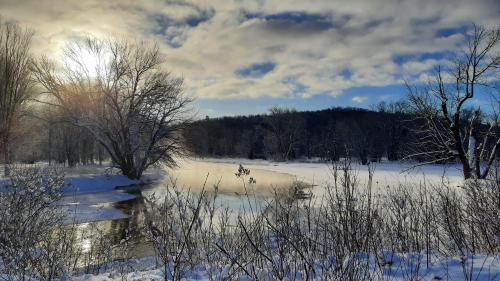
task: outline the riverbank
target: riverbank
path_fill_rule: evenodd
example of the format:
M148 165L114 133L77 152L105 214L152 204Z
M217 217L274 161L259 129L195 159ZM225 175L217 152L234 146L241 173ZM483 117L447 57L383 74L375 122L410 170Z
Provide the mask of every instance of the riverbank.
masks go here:
M119 187L133 185L149 184L163 180L166 175L165 171L160 169L149 169L140 180L132 180L120 174L118 170L112 169L105 165L88 165L70 168L66 167L52 167L59 173L64 174L64 179L63 196L56 204L68 214L66 221L73 223L81 223L105 220L114 220L128 218L124 212L112 206L114 203L126 201L136 197L131 194L118 189ZM5 178L0 178L0 192L2 191L2 187L5 183ZM45 168L50 167L43 163L35 166Z
M76 216L83 221L93 221L106 220L115 231L118 227L116 221L123 220L123 229L117 232L116 239L120 244L124 233L135 225L139 230L144 224L141 211L143 206L122 206L126 209L115 208L116 202L128 201L136 201L144 194L154 193L160 195L167 185L173 181L177 182L178 187L196 192L205 183L208 190L218 183L219 191L223 193L217 204L223 203L225 207L232 205L236 209L241 192L245 191L244 184L251 176L255 181L254 190L260 194L269 194L274 188L298 181L302 181L311 184L313 193L319 198L325 190L325 186L332 181L332 167L326 163L314 162L274 162L259 160L233 159L183 159L175 169L148 171L142 181L132 181L120 175L107 173L105 167L83 167L67 171L63 198L60 203L63 207L74 208ZM402 254L386 251L384 247L379 253L385 257L367 257L361 254L353 258L369 263L368 267L375 280L405 280L418 269L418 277L422 280L460 280L463 276L464 263L474 280L496 280L500 275L500 263L499 256L473 255L469 257L446 256L431 250L431 262L424 267L423 261L428 257L427 253L408 253ZM390 162L375 163L374 189L380 191L386 187L409 183L418 185L422 183L435 184L445 181L460 184L460 171L458 166L445 166L435 165L405 172L410 164ZM73 280L162 280L165 274L156 257L137 258L142 256L133 254L130 260L112 262L106 265L104 271L97 275L78 273L70 278ZM224 275L224 267L214 267L210 264L201 263L191 268L187 268L185 274L186 280L208 280L212 277ZM368 180L368 167L354 163L351 168L361 187ZM152 182L157 183L134 191L141 193L136 196L116 187ZM235 175L240 164L251 171L243 180ZM317 260L319 273L325 261ZM101 235L108 235L103 229L99 230ZM88 248L93 244L88 240Z
M402 281L411 280L411 275L420 280L464 280L464 275L462 262L460 258L446 258L435 256L432 263L428 267L418 264L424 268L416 268L416 261L425 259L424 254L402 255L395 253L387 252L386 255L391 257L392 263L387 265L383 270L372 272L373 281L382 280ZM134 259L122 262L113 262L105 272L97 275L87 274L72 277L72 280L79 281L97 281L146 280L164 280L165 273L157 257L146 257L141 259ZM478 255L466 261L465 267L469 267L472 263L476 264L469 273L471 280L482 281L498 280L500 277L500 262L499 257L495 257L483 255ZM206 265L198 265L187 272L182 280L191 281L204 281L213 280L215 276L223 276L225 272L220 272L216 269ZM370 259L370 268L376 268L375 259ZM237 279L240 280L252 280L250 277ZM210 279L209 272L211 269L214 276ZM321 276L312 280L323 280ZM417 271L419 274L415 275Z
M65 209L74 216L78 222L121 219L128 217L125 213L113 207L112 204L133 199L135 196L118 187L151 183L155 182L167 186L176 184L178 188L199 192L205 185L205 190L210 191L217 185L219 193L236 196L248 193L254 193L260 196L271 196L276 190L280 191L291 186L295 181L303 182L312 187L311 191L318 199L324 195L326 185L331 184L333 180L332 165L324 162L312 161L275 162L266 160L257 160L226 158L187 158L178 160L178 167L166 169L157 168L148 170L141 180L131 180L106 166L92 165L60 169L65 175L64 197L59 202L61 207ZM461 171L459 165L430 165L411 169L412 163L386 162L374 163L373 188L374 193L385 191L388 187L396 187L400 185L437 185L444 181L452 186L461 185ZM352 167L360 187L366 186L369 177L368 166L353 163ZM235 175L240 164L250 170L250 174L239 178ZM251 177L255 182L250 187L248 183Z

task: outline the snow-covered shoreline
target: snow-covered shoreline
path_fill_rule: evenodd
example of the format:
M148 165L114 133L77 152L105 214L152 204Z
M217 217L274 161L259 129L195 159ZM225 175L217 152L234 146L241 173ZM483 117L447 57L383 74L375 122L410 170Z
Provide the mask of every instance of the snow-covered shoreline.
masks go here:
M305 160L282 162L277 162L268 160L236 158L187 158L178 160L178 166L171 171L180 170L188 168L197 163L231 165L236 170L239 164L243 164L246 168L264 170L287 174L311 184L320 185L327 183L332 179L331 164L315 160ZM146 172L141 180L132 180L120 174L106 174L109 166L89 165L64 169L66 186L64 190L64 194L75 195L102 192L108 192L114 190L118 187L131 185L148 183L164 179L167 174L164 169L151 169ZM388 185L409 182L420 182L424 180L431 182L440 182L444 179L453 182L461 182L461 167L457 164L441 165L437 164L422 166L411 169L412 163L393 161L384 161L380 163L374 163L375 169L374 183L380 185ZM360 184L364 184L368 176L368 167L354 162L351 167L356 171ZM202 184L208 170L201 169L197 170L200 178L198 182ZM0 176L0 187L4 180Z
M66 210L73 215L75 220L80 223L94 221L123 219L128 217L124 212L113 207L113 203L121 202L134 199L135 195L116 189L120 187L133 185L148 184L162 180L166 174L158 170L152 170L145 174L141 180L133 180L129 179L125 176L116 174L110 175L97 174L83 175L72 174L65 178L64 196L58 203Z
M497 280L500 276L500 256L475 255L467 258L461 257L442 257L436 254L428 268L423 263L425 253L406 254L386 253L390 260L385 267L377 267L375 259L369 258L370 268L374 269L374 280L407 280L408 275L415 274L416 267L419 267L419 280L462 280L464 276L464 263L472 269L470 276L475 280ZM320 194L323 185L331 181L331 170L329 165L325 163L295 162L274 162L262 160L234 159L184 159L179 164L179 169L194 169L198 174L203 175L208 172L215 173L214 178L225 176L230 177L230 171L235 170L241 164L252 171L265 170L290 175L295 178L315 185L313 189ZM375 163L374 185L379 188L406 183L418 184L424 182L431 184L446 181L455 184L461 183L461 171L457 165L444 166L438 165L423 167L403 173L411 165L392 162ZM163 280L165 274L164 270L157 262L157 257L146 257L125 262L115 262L103 273L97 275L87 274L72 278L76 280ZM220 268L210 268L210 265L198 265L187 272L184 280L210 280L209 272L223 274ZM368 171L366 166L353 164L353 168L357 174L360 184L365 183L368 177ZM225 166L225 168L215 171L211 168L212 164ZM251 172L250 175L260 174ZM129 268L123 272L122 268ZM243 278L241 280L252 280Z
M434 256L429 267L425 266L425 255L416 253L402 255L390 252L385 252L386 257L390 263L383 267L377 269L376 260L371 257L367 260L374 271L372 273L373 280L408 280L408 276L412 276L419 271L418 280L463 280L464 276L462 262L467 266L473 269L470 273L472 280L483 281L499 280L500 276L500 257L496 256L476 255L465 260L459 257L453 258L446 258ZM83 274L71 277L71 279L77 281L152 280L164 280L165 271L157 257L144 257L144 258L113 262L105 271L99 274ZM181 280L191 281L198 280L207 281L224 275L224 271L219 268L212 268L208 265L197 265L192 269L185 272L185 277ZM242 277L237 280L253 280L250 278ZM325 280L320 275L319 278L314 278L311 280ZM271 276L262 280L273 280ZM210 277L208 272L212 272L214 276ZM262 276L266 276L264 271Z
M146 172L140 180L132 180L122 175L116 173L110 174L106 174L107 166L90 165L88 166L80 166L73 168L67 168L63 170L65 174L63 192L63 196L56 204L71 215L66 219L71 222L83 223L88 222L106 220L114 220L128 218L125 213L113 207L111 204L134 199L136 196L118 189L120 187L135 185L148 184L160 181L165 177L165 171L158 169L152 169ZM5 179L0 178L0 187L5 183Z
M264 193L279 185L283 186L288 185L295 180L303 181L314 186L312 193L319 198L324 195L324 186L332 182L332 173L330 164L318 161L301 161L277 162L266 160L254 160L238 158L187 158L178 160L178 167L168 170L155 168L148 170L140 180L132 180L117 173L107 174L107 166L90 165L64 169L65 175L64 197L57 203L74 216L78 222L84 222L122 219L127 218L126 214L111 205L115 203L134 199L135 196L117 188L125 186L145 184L162 181L166 178L180 182L180 186L194 190L201 188L207 175L211 174L207 185L220 184L219 191L229 193L238 193L242 191L242 184L233 176L240 163L254 172L250 174L257 180L257 184ZM461 171L459 165L434 165L424 166L409 170L412 164L397 162L387 162L375 163L375 171L373 181L373 188L375 192L383 190L388 186L397 186L401 184L438 184L444 180L458 186L461 181ZM354 163L352 167L356 172L360 186L365 185L368 179L368 166ZM4 179L0 179L0 188ZM188 175L183 173L189 171Z
M277 162L266 160L254 160L239 158L203 158L201 159L191 159L188 161L195 161L213 163L217 163L232 164L236 165L241 164L248 168L266 169L272 171L287 173L295 176L300 180L320 185L331 180L331 164L326 162L316 161L299 161ZM426 176L426 180L436 180L441 181L443 176L451 180L456 181L461 180L461 167L457 164L442 165L437 164L422 166L411 169L414 164L410 163L395 161L385 161L378 163L372 163L375 167L375 174L374 181L387 184L404 181L414 180L418 177ZM368 166L353 162L352 168L357 171L359 179L362 181L366 180L368 175Z
M124 212L112 207L112 203L130 200L136 197L116 188L124 186L149 183L164 180L169 172L161 170L154 170L147 172L142 180L131 180L121 175L108 175L104 173L106 167L94 167L84 172L75 169L65 177L64 197L58 203L67 209L75 208L79 222L122 219L128 217ZM229 177L235 177L231 172L241 164L253 171L250 175L268 175L254 171L270 171L291 176L297 179L314 185L313 192L320 196L324 185L331 181L331 170L329 164L318 162L276 162L261 160L235 159L184 159L179 162L178 170L187 169L195 169L198 175L202 176L207 173L226 173L212 175L216 178L224 176ZM374 181L375 189L405 183L419 184L424 181L428 183L438 183L444 180L453 183L459 183L461 179L460 168L456 165L443 166L437 165L423 167L403 173L411 164L395 162L375 163L375 172ZM157 261L157 257L144 257L144 258L113 262L107 266L106 270L97 275L89 274L80 274L70 278L75 280L163 280L165 275L164 270ZM459 257L446 258L436 255L429 268L421 269L420 280L462 280L464 259ZM424 259L424 253L400 255L396 253L391 253L391 263L373 272L378 276L373 280L403 280L416 269L412 261ZM467 258L464 263L474 262L475 266L471 275L476 280L497 280L500 276L500 256L475 255ZM209 272L213 272L221 269L210 268L210 265L201 264L186 273L186 280L210 280ZM356 172L360 184L364 184L368 177L368 170L366 166L353 164L353 168ZM222 165L225 169L213 170L213 166ZM370 267L376 268L375 261L370 258ZM197 178L193 180L203 182L202 178ZM174 171L168 176L176 176ZM257 177L258 182L264 180Z

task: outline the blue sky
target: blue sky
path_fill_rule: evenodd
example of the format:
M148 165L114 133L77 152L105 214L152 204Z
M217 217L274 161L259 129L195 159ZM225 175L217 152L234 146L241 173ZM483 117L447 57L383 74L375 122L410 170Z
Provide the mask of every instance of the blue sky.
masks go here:
M371 106L383 101L387 102L398 101L406 95L406 88L401 85L391 85L393 86L375 87L363 87L347 89L342 95L334 96L323 94L313 96L309 98L295 97L274 98L266 97L251 99L231 99L227 100L213 99L196 99L195 106L198 110L198 116L203 117L207 116L212 117L246 115L267 112L270 107L277 106L283 106L300 110L312 110L325 109L333 107L353 107L370 108ZM351 100L359 96L358 102Z
M465 39L473 23L489 26L500 26L500 2L496 0L308 0L145 0L141 1L127 0L72 0L68 1L48 0L0 0L0 14L4 19L15 21L36 31L35 42L37 52L48 54L57 60L61 49L68 41L85 36L151 41L156 42L166 56L165 65L173 74L184 78L186 94L196 98L194 105L200 117L263 113L273 105L293 107L302 110L321 109L336 106L368 107L381 101L399 100L406 95L403 80L415 84L427 83L437 65L448 66L464 46ZM488 103L484 98L478 103Z

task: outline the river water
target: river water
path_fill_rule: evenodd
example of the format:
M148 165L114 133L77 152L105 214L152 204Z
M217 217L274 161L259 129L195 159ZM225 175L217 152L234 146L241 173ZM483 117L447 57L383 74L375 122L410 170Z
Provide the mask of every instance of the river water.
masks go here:
M215 184L218 186L218 195L215 204L221 208L226 208L234 215L251 211L259 211L275 190L290 186L296 178L288 174L273 172L265 170L252 170L249 176L241 178L234 176L238 166L233 164L209 163L184 163L181 167L174 170L168 171L169 177L163 181L148 185L128 187L120 191L132 196L123 196L130 199L102 206L106 209L125 214L111 219L107 219L88 222L78 224L78 230L81 236L79 240L84 253L94 251L97 245L106 241L105 246L113 250L113 260L125 257L132 257L137 258L154 255L154 250L145 237L143 233L146 211L145 198L149 198L153 194L161 201L167 189L174 185L183 192L200 193L202 186L211 195ZM126 253L117 250L127 236L129 245ZM252 184L252 188L248 188L248 183L250 176L256 182ZM251 193L251 201L245 194Z

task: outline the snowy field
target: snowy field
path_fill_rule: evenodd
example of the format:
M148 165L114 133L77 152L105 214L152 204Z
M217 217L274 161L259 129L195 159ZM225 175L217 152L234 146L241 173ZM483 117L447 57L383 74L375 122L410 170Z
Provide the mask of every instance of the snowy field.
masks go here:
M73 280L84 281L110 281L133 280L164 280L164 271L159 265L159 261L154 257L145 257L147 258L133 260L126 262L116 262L112 264L107 272L97 275L87 274L74 277ZM372 280L377 281L385 281L389 280L393 281L406 280L414 273L416 264L412 264L412 259L418 259L419 255L406 255L402 256L392 253L387 253L391 258L392 264L387 266L383 271L378 271L373 274ZM459 281L464 279L463 269L461 260L459 258L443 260L436 259L431 267L422 270L419 278L414 280L430 281L433 280L454 280ZM471 280L480 281L491 281L500 280L500 262L499 257L478 256L468 262L477 264L470 274ZM208 274L210 267L201 264L188 273L189 277L181 280L190 281L200 280L205 281L214 280L214 277L210 278ZM261 280L268 281L275 280L265 272L261 272ZM215 280L224 280L225 271L215 273ZM237 280L244 281L248 281L253 279L243 277ZM131 273L122 270L123 268L134 269ZM324 281L329 279L319 278L314 278L313 280ZM297 276L296 280L305 280L303 276Z
M178 167L171 169L150 169L141 180L131 180L114 170L110 172L106 166L91 165L72 168L59 168L65 175L64 197L57 203L70 214L68 221L75 221L79 223L106 220L114 220L127 218L126 213L112 206L115 203L130 200L136 196L116 188L137 184L145 184L155 182L165 186L172 185L174 181L178 187L197 192L205 185L206 190L212 190L214 185L218 185L219 192L227 197L228 204L235 205L239 201L237 196L246 192L242 179L237 178L235 174L240 164L251 171L249 176L255 179L256 183L251 190L260 196L271 196L275 190L287 188L295 181L302 181L314 186L311 190L316 198L322 198L325 190L324 186L332 181L332 174L331 165L318 162L275 162L263 160L233 159L223 159L208 158L204 159L184 159L178 161ZM387 186L394 187L400 184L437 184L444 180L450 182L454 185L459 185L461 180L461 172L458 165L431 165L409 170L410 164L394 162L375 163L375 170L373 182L374 191L385 191ZM353 164L353 168L356 172L360 187L365 186L368 179L368 169L366 165ZM161 193L161 188L155 188L156 193ZM4 180L0 178L0 190Z
M192 190L199 189L206 180L208 186L218 183L221 193L239 193L243 191L241 180L236 178L234 174L240 164L251 170L249 177L253 177L257 181L256 188L258 193L269 194L272 188L279 188L296 180L303 181L314 186L312 190L316 196L321 197L325 189L324 186L332 181L331 167L324 163L311 163L297 162L281 163L259 160L235 159L188 159L180 162L178 168L168 171L168 177L177 180L177 184L182 187L188 187ZM461 171L457 165L444 166L440 165L427 166L407 171L411 164L386 162L375 164L375 172L373 180L374 190L383 191L388 186L396 186L400 184L413 184L417 186L424 183L428 185L437 185L444 181L456 186L461 185ZM464 269L473 269L467 274L473 281L500 280L500 257L478 255L464 260L459 257L453 258L441 258L435 255L430 266L419 269L418 280L464 280ZM98 275L80 275L74 280L163 280L165 273L154 256L125 262L116 262L105 273ZM403 255L388 252L386 257L390 262L384 269L373 270L373 280L406 280L416 272L418 266L425 255L416 253ZM214 280L222 280L227 271L213 268L208 265L199 265L185 273L189 277L183 280ZM368 177L368 170L366 166L354 164L353 168L356 172L360 185L366 184ZM261 272L261 280L274 280L265 272ZM372 256L365 260L369 263L371 268L375 268L375 262ZM295 280L304 280L303 276L297 276ZM325 280L323 276L313 280ZM130 268L124 272L122 268ZM241 278L238 280L252 280Z
M221 193L231 195L243 194L245 190L242 180L235 176L239 165L243 165L251 171L249 176L256 180L253 190L257 195L270 196L274 190L288 187L296 180L305 182L313 186L312 192L317 198L321 198L324 192L324 186L332 181L332 174L331 165L318 162L275 162L263 160L233 159L183 159L178 162L178 167L164 170L152 169L145 173L141 180L131 180L115 171L109 174L105 166L80 166L73 168L64 168L65 180L64 197L59 204L77 217L78 222L85 222L101 220L109 220L125 218L126 214L112 207L113 203L130 200L135 196L118 189L118 187L164 181L164 185L171 185L174 181L178 187L195 191L200 190L205 183L205 189L210 190L217 184ZM374 190L383 191L387 186L394 187L400 184L438 184L443 180L454 185L459 185L461 181L461 172L458 165L431 165L409 170L410 164L395 162L375 163L375 171L373 180ZM353 169L356 173L360 186L365 186L368 179L368 167L364 165L353 164ZM4 180L0 178L0 190Z
M131 199L135 196L115 188L136 184L167 181L176 181L178 186L195 190L200 189L205 181L208 188L217 183L222 194L239 194L244 192L242 181L234 176L240 164L251 170L249 177L256 179L256 193L270 195L273 188L282 188L298 180L311 184L313 193L320 198L323 193L325 185L332 181L332 171L328 164L316 162L273 162L261 160L233 159L186 159L179 162L179 167L173 169L149 171L141 181L130 180L121 175L105 173L105 168L97 166L66 169L65 196L58 204L75 215L79 222L102 220L110 220L126 218L126 214L111 205L114 203ZM375 172L373 182L375 190L383 190L388 186L396 186L400 184L438 184L445 181L457 186L461 184L461 171L457 165L435 165L422 167L407 171L411 164L401 163L385 162L375 164ZM163 280L164 272L154 256L123 262L114 262L105 272L98 275L85 274L75 277L71 280ZM463 264L460 259L440 259L436 257L430 267L422 271L420 280L463 280ZM374 280L404 280L414 269L411 260L421 258L420 254L415 254L411 257L391 254L392 263L382 272L375 272ZM472 274L474 280L500 280L500 257L475 256L465 262L475 264ZM188 280L211 280L208 274L211 270L208 265L199 265L190 271ZM354 164L352 169L356 171L360 186L366 184L368 177L368 166ZM223 271L215 274L221 279L224 275ZM272 280L263 272L263 280Z

